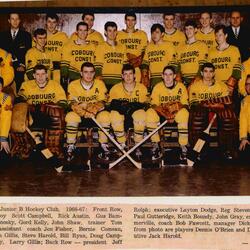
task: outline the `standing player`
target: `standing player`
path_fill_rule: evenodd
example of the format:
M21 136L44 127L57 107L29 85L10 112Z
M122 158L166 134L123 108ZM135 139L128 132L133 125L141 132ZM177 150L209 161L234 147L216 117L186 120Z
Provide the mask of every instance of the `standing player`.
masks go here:
M30 80L34 79L34 68L37 64L41 64L45 66L46 66L47 70L49 70L48 72L53 70L52 60L52 56L49 52L45 50L45 46L47 42L47 33L45 29L44 29L39 28L34 31L34 35L33 38L35 42L35 46L28 50L25 57L26 73L26 77ZM52 73L51 71L48 75L49 78L52 78L50 74Z
M104 42L104 41L103 37L101 33L93 29L94 22L95 18L94 13L84 13L82 16L82 21L88 24L88 32L87 41L91 43L92 43L97 46L98 45ZM76 32L71 35L70 40L77 40L77 34Z
M95 55L96 47L95 45L90 43L86 40L88 33L88 27L87 23L81 22L79 22L76 27L77 38L76 40L72 40L65 45L62 50L61 72L61 76L63 80L63 86L66 90L68 83L81 77L81 65L85 62L89 62L94 63L95 61Z
M3 83L3 79L4 78L0 77L0 151L4 150L7 154L11 152L10 151L8 140L9 133L11 124L12 108L12 101L10 96L3 92L2 93Z
M12 59L11 54L10 54L6 51L0 48L0 77L2 77L3 81L2 85L5 87L11 84L14 78L14 70L12 66Z
M137 19L135 13L126 13L125 15L125 19L126 29L121 30L123 31L118 31L117 38L116 37L117 42L126 45L128 61L130 64L134 66L136 73L136 77L137 81L141 81L141 75L140 68L147 43L148 42L147 35L144 31L135 28L136 22L137 24Z
M59 32L57 28L58 26L59 18L57 14L47 14L46 17L47 37L47 43L45 47L46 51L50 52L52 58L53 70L54 68L53 75L53 79L58 82L60 83L60 65L62 54L62 48L66 43L68 40L66 33L60 31Z
M249 59L243 62L243 67L242 71L241 78L239 81L238 89L240 94L243 96L245 96L249 94L249 93L246 92L246 85L245 87L246 80L248 75L250 75L250 57Z
M227 84L231 93L233 92L233 89L236 83L240 78L241 77L241 73L240 54L238 48L232 45L229 45L226 41L227 37L226 28L224 25L219 25L215 27L216 40L218 44L218 46L210 51L209 54L208 59L215 67L215 76L216 80L221 81L222 81Z
M223 153L226 159L232 159L235 154L235 146L238 140L237 129L237 124L238 122L235 114L233 108L227 85L224 83L215 79L215 68L213 64L209 63L205 63L202 67L201 76L202 74L202 79L194 81L189 90L189 99L191 107L190 111L189 128L189 141L192 148L202 132L206 128L208 121L208 115L210 111L217 113L218 128L219 138L219 143Z
M144 55L142 67L143 83L145 86L152 90L153 87L162 80L162 76L161 78L163 68L167 65L172 65L176 66L176 53L174 45L172 43L163 41L164 27L160 24L153 24L151 28L151 36L152 42L148 44ZM150 74L150 84L148 83L147 74L148 70Z
M163 69L162 76L163 81L156 85L153 89L151 96L151 103L156 110L161 114L165 116L166 118L176 122L177 124L179 135L179 142L181 149L181 153L180 160L186 161L187 154L188 134L188 120L189 116L188 107L188 94L185 86L180 82L176 81L176 75L174 67L170 66L167 66ZM152 122L150 124L152 125L149 130L155 129L160 120L160 118L154 110L150 109L147 112L147 120ZM159 135L157 134L152 137L157 138L158 141Z
M181 44L184 44L186 40L186 38L183 32L174 27L175 15L176 14L170 13L164 13L163 15L163 19L165 30L164 36L163 37L163 41L165 41L172 42L174 46L177 46Z
M195 21L193 20L187 20L185 24L185 32L187 39L186 43L183 45L179 46L178 51L178 61L180 66L180 70L182 75L183 81L186 87L187 86L193 81L196 76L199 76L201 66L205 63L207 59L208 49L205 43L202 42L197 40L195 35L197 31L197 26Z
M75 104L80 110L80 112L74 111L68 112L65 118L66 124L67 148L68 160L71 160L73 158L75 149L76 149L75 145L77 137L78 129L79 125L81 122L85 125L93 126L93 123L87 118L91 118L92 115L96 115L97 112L104 106L103 103L106 99L107 90L104 83L100 80L94 78L95 76L95 69L93 64L89 62L84 62L81 67L81 79L78 79L70 83L68 87L68 101ZM101 115L98 119L101 124L106 128L107 127L105 118L103 120L102 116L105 117L105 113L108 111L103 111L104 115ZM100 142L107 139L101 132L100 138ZM90 112L86 112L82 113L81 108L82 106L85 110L89 110ZM93 111L93 105L96 107ZM92 110L90 110L90 106Z
M121 73L123 65L127 62L127 55L126 46L122 44L118 44L116 40L117 34L117 23L108 21L110 22L105 23L104 29L105 29L106 42L103 43L98 46L96 52L96 77L104 81L108 90L111 89L112 86L121 81Z

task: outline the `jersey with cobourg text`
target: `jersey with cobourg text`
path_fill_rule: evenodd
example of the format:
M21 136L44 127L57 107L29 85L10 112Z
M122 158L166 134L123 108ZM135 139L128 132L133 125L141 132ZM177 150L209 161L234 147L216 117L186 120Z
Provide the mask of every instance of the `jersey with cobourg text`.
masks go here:
M89 34L88 35L86 41L97 46L98 45L104 42L104 41L103 37L101 33L95 30L91 30L93 31ZM71 35L70 40L72 41L77 40L77 34L75 32Z
M124 86L122 82L121 82L112 87L109 94L109 102L110 102L115 99L120 100L122 100L132 102L138 102L142 103L146 102L148 98L147 95L147 89L143 84L137 83L136 83L134 88L132 92L127 91Z
M143 59L142 68L149 68L150 72L151 84L154 85L162 80L161 75L163 70L166 65L171 65L175 67L176 65L176 53L175 48L172 43L168 42L163 42L158 44L154 44L152 41L151 43L149 43L146 49L145 54Z
M215 83L213 85L209 86L205 84L204 84L202 80L196 80L191 86L189 92L189 98L190 104L195 103L193 102L198 102L221 97L228 96L228 88L226 84L222 82L218 81L215 81Z
M34 104L32 105L47 103L57 103L57 102L66 100L66 95L62 87L56 81L50 80L48 81L46 86L44 88L40 88L34 79L29 81L27 81L22 84L18 94L18 96L22 97L26 100L28 104Z
M243 99L241 103L241 107L239 121L239 127L240 127L239 131L240 139L247 139L249 134L250 134L250 96L248 95Z
M215 34L213 29L208 33L204 33L200 30L199 29L195 36L197 40L201 41L205 43L207 45L208 49L215 48L217 45L215 38Z
M42 51L36 48L37 47L33 47L27 51L25 58L26 70L26 74L29 80L30 80L34 79L33 75L33 71L34 67L38 64L41 64L45 66L48 70L52 70L53 66L52 65L52 56L50 52L46 51Z
M205 43L199 41L195 41L195 42L190 44L186 43L185 44L178 47L178 60L180 67L181 72L184 78L188 78L191 79L195 77L198 73L199 71L199 67L205 63L207 59L208 51L208 49Z
M106 87L103 81L96 79L94 80L93 84L90 89L85 89L81 82L81 78L70 83L68 87L68 97L67 95L68 100L89 103L94 103L100 101L106 101L107 97L106 95L107 91Z
M215 75L216 79L222 81L226 82L227 81L229 77L233 75L236 79L239 79L241 74L240 55L238 48L234 46L230 45L229 47L223 50L219 50L218 48L215 48L210 51L208 56L208 60L215 66Z
M184 34L184 33L177 29L175 29L173 33L170 34L165 32L163 37L163 41L165 41L172 42L175 47L176 45L176 47L180 45L180 44L184 44L186 40L186 38Z
M179 82L175 83L175 85L173 88L169 88L163 83L165 82L160 82L154 87L151 96L151 104L159 106L157 105L159 105L167 103L179 102L183 104L184 105L188 105L188 97L187 90L183 83Z
M10 96L5 93L1 92L0 93L0 142L5 141L7 141L8 136L11 124L12 108L12 101Z
M106 85L107 86L111 86L121 81L121 75L123 64L127 63L127 58L126 53L127 53L125 45L120 44L116 44L115 46L110 45L106 42L102 43L104 44L98 45L96 52L96 64L95 62L96 70L96 76L101 76Z
M62 50L61 72L61 76L70 79L70 81L75 80L80 78L80 74L81 66L84 62L89 62L93 63L95 62L95 58L96 46L92 44L89 43L80 45L81 44L76 44L75 41L71 41L65 45Z
M125 30L123 30L118 32L116 40L120 43L125 45L128 53L132 54L136 56L139 56L144 52L147 45L147 40L148 42L147 35L144 31L140 30L135 30L135 31L130 33Z
M47 43L45 47L45 50L51 53L52 59L52 61L61 61L61 59L62 47L67 43L68 39L67 34L63 32L57 31L56 33L52 34L48 34L47 37Z

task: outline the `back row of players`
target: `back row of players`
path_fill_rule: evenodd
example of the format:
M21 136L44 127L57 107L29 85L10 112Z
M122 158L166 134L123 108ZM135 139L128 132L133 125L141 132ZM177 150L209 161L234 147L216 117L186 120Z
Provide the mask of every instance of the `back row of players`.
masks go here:
M68 95L69 101L86 102L102 102L107 100L105 93L110 90L109 101L116 99L127 100L131 102L147 102L147 93L151 92L151 101L152 107L158 106L163 103L182 103L174 113L174 118L178 125L179 133L179 140L182 150L182 158L185 158L188 141L188 95L185 87L194 81L189 90L189 100L191 104L201 104L199 105L191 105L191 115L192 131L190 138L191 146L195 141L198 135L205 125L208 110L217 111L221 124L221 144L226 154L230 157L235 150L235 136L237 136L237 120L231 103L225 102L225 98L218 104L213 101L206 103L201 101L222 97L231 96L236 82L241 79L240 90L242 95L246 95L247 67L243 72L245 77L241 77L242 69L239 50L235 47L228 44L226 27L222 25L217 26L214 32L210 25L211 14L207 13L201 13L201 24L209 24L210 32L204 33L200 30L199 34L209 38L206 43L210 46L209 50L204 42L197 40L196 35L197 30L196 23L192 20L188 20L185 24L185 36L173 27L174 15L170 14L164 14L166 31L161 24L154 24L151 28L151 42L147 44L147 38L146 33L135 29L136 16L130 13L125 15L126 30L117 33L117 25L113 22L106 22L105 27L105 35L108 41L104 42L102 36L96 31L92 29L94 18L91 14L83 15L84 22L77 23L75 32L68 41L65 34L56 30L58 19L56 15L47 15L47 32L43 29L37 29L34 33L34 46L25 54L25 66L20 64L16 71L26 70L26 77L32 81L23 82L18 95L31 104L62 101L66 99L59 84L49 84L47 77L61 82ZM159 122L159 117L154 109L150 108L145 111L139 108L132 114L136 141L141 140L145 126L150 131L156 127ZM117 139L124 147L125 143L124 128L124 114L115 109L110 112L106 111L99 112L97 118L104 127L111 123ZM81 120L75 112L71 112L66 115L67 129L68 154L73 150L78 126ZM156 134L151 140L156 143L153 149L153 157L156 158L159 151L158 144L160 136ZM107 138L100 132L99 138L105 155L109 151L105 151ZM10 23L18 22L19 14L10 14ZM247 139L248 129L240 137L244 143L243 147L248 143ZM248 118L244 123L244 127L248 127ZM168 34L167 29L173 28L173 32ZM4 85L9 85L8 80L4 79ZM182 84L177 74L181 73ZM232 12L231 16L239 14L238 12ZM219 46L214 48L215 40ZM131 64L123 67L127 61ZM10 73L2 75L10 77ZM201 79L195 78L200 75ZM201 126L200 120L204 121ZM84 61L89 62L83 65ZM205 63L208 61L214 64ZM205 41L205 37L200 39ZM35 66L41 64L45 66ZM105 84L98 80L103 80Z

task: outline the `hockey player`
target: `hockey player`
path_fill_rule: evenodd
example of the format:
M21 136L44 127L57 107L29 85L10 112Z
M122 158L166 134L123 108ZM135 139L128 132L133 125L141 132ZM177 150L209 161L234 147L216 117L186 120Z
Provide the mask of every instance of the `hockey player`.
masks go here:
M65 45L62 50L61 72L61 76L63 80L63 86L65 90L67 87L68 82L81 78L81 65L85 62L89 62L93 63L95 62L95 58L96 46L87 41L88 30L88 26L87 23L81 22L79 22L76 27L77 40L72 40Z
M46 51L50 52L52 58L53 70L54 68L53 75L53 80L58 81L56 82L60 83L60 65L62 54L62 47L67 43L68 39L66 33L60 31L59 32L57 28L58 26L59 18L57 14L53 14L51 13L46 15L46 19L47 37L47 43L45 47Z
M11 54L10 54L6 51L0 48L0 77L4 78L3 79L3 83L2 84L4 87L10 85L12 82L14 78L14 70L12 66L12 59Z
M195 77L199 76L201 66L206 62L208 53L208 49L205 43L201 42L196 39L197 25L195 21L193 20L187 20L185 24L185 34L187 38L187 40L185 44L178 47L178 62L180 66L180 69L182 76L183 83L187 86L195 79Z
M81 78L71 82L68 87L68 100L72 105L72 109L74 110L68 113L65 118L66 124L67 148L68 160L71 160L73 158L75 149L76 149L75 143L76 143L79 124L82 122L85 126L93 126L93 122L88 119L96 115L98 111L104 107L104 101L106 101L106 96L107 90L102 80L95 79L95 69L93 64L89 62L84 62L81 67ZM102 134L99 139L102 143ZM101 120L104 122L103 126L105 127L105 121ZM106 112L104 111L104 117Z
M174 27L175 15L176 14L170 13L164 13L163 16L163 21L165 29L165 32L163 37L163 41L165 41L172 42L175 47L176 45L176 47L181 44L184 44L186 40L186 38L183 32Z
M88 24L88 30L87 41L91 43L92 43L97 46L98 45L104 42L104 41L103 37L101 33L93 29L94 22L95 18L94 13L84 13L82 16L82 21ZM71 35L70 40L77 40L77 33L75 32Z
M242 71L241 78L239 81L239 89L238 87L239 93L243 96L245 96L249 94L246 91L245 85L247 76L250 74L250 57L249 59L243 62L243 67Z
M146 49L145 54L143 60L142 69L143 81L142 83L151 90L158 83L163 79L161 77L163 68L167 65L172 65L176 66L176 53L174 45L172 43L163 41L164 27L160 24L153 24L151 28L151 36L152 42L149 43ZM149 85L148 78L148 69L150 73L150 83Z
M208 115L210 111L217 113L218 128L219 138L219 143L223 153L226 159L232 159L235 154L235 146L238 138L237 131L237 119L235 114L233 110L232 101L230 97L228 88L226 84L215 79L215 68L213 64L209 63L205 63L202 67L202 73L201 71L202 78L201 80L197 80L190 86L189 95L189 99L191 107L190 111L189 128L189 141L192 147L193 147L200 135L202 131L206 128L208 121Z
M197 31L196 38L198 40L203 42L207 45L208 49L215 48L217 44L215 39L215 35L214 30L211 26L213 21L212 17L212 13L208 12L202 12L200 15L200 19L199 19L201 26L201 28Z
M7 154L10 153L10 149L8 141L9 132L11 124L12 108L12 101L10 96L3 92L2 93L3 84L3 79L4 78L0 77L0 151L4 150Z
M151 122L150 130L155 129L161 118L157 115L156 111L161 115L173 122L174 120L177 124L179 133L179 142L181 149L180 161L186 161L187 154L188 134L188 120L189 116L188 107L188 94L186 88L183 83L176 81L176 75L174 67L170 66L167 66L163 69L162 76L163 81L156 85L153 89L151 96L151 101L152 107L156 110L150 109L147 112L147 120ZM152 139L155 138L157 142L160 136L157 134L152 137Z
M23 102L28 104L31 115L32 127L37 128L42 128L46 130L42 134L44 136L45 144L52 152L61 157L63 157L62 145L62 141L64 132L64 112L60 105L66 102L66 96L64 91L60 85L56 81L52 80L48 80L48 76L47 67L41 64L39 64L34 67L34 80L30 80L23 83L18 93L18 96L16 100L17 103ZM24 153L24 157L27 157L27 148L31 145L26 141L25 133L21 139L17 134L13 134L14 138L13 140L14 144L12 150L12 155ZM41 133L33 132L35 137L36 136L40 137Z
M35 43L34 47L33 47L27 51L25 58L26 74L26 80L32 80L34 75L34 67L38 64L40 64L45 65L48 71L50 73L48 74L49 78L53 78L51 74L52 74L53 67L52 62L52 56L49 52L45 50L45 46L47 42L47 33L45 29L37 28L34 32L33 38L35 42Z
M144 55L148 40L147 38L147 34L143 31L135 28L135 26L137 22L136 14L130 12L125 14L125 19L126 29L119 31L118 32L116 40L120 43L126 45L128 61L130 64L134 66L136 73L136 79L137 81L141 81L141 75L140 66L142 62L143 56Z
M216 40L218 44L218 46L210 51L208 57L208 61L212 63L215 67L215 76L216 80L221 81L222 81L228 85L230 92L233 92L234 87L241 76L241 65L240 54L238 48L232 45L229 45L226 40L227 38L226 27L223 25L219 25L215 27Z
M111 89L112 86L121 81L121 71L123 66L127 61L127 55L126 46L122 44L118 44L116 40L117 34L117 24L114 22L107 22L104 27L105 31L106 41L98 46L96 52L96 64L95 62L96 70L96 77L104 81L108 90Z
M247 95L242 101L241 106L239 121L239 129L240 143L239 150L242 151L249 152L244 155L248 155L249 158L250 136L249 138L250 134L250 75L247 75L246 77L245 84L245 88Z

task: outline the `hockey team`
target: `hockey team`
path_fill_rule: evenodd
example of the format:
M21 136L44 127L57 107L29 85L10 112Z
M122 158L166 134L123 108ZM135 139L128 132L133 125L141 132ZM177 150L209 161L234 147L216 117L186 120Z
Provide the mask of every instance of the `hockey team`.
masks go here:
M31 40L31 35L20 27L21 20L19 13L10 13L8 21L10 26L9 30L1 33L0 52L0 152L27 159L32 151L32 141L25 131L26 126L32 129L34 137L39 137L53 154L70 162L74 159L82 127L92 128L99 126L97 136L99 144L98 158L104 162L114 161L113 156L114 151L107 133L117 142L122 152L128 152L128 140L132 139L134 144L141 143L147 134L155 131L150 138L150 152L139 146L131 156L138 162L148 158L153 162L162 158L162 131L157 129L163 121L167 120L167 124L177 127L180 152L179 156L180 164L187 164L188 155L210 122L213 113L217 115L216 122L219 147L225 159L230 160L235 159L243 151L245 156L250 150L250 61L250 44L246 44L248 35L241 23L243 19L239 11L230 12L230 26L219 25L213 26L213 13L201 12L199 29L195 20L186 20L182 32L175 27L176 14L170 13L163 13L163 24L156 23L151 26L151 38L145 32L136 28L137 16L131 12L125 14L125 28L119 31L116 22L107 21L104 26L105 40L99 32L93 29L95 17L93 13L82 14L82 20L77 23L75 31L68 38L67 34L58 30L59 18L55 13L46 14L46 27L35 29ZM202 159L204 153L198 151L197 159ZM92 133L83 136L94 136Z

